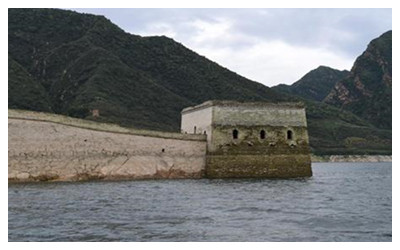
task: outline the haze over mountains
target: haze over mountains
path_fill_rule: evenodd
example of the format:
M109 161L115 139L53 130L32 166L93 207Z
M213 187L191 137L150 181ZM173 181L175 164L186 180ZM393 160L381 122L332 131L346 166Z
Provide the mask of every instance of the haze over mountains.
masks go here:
M363 58L368 59L358 59L351 72L334 70L327 67L321 67L312 71L291 86L279 86L272 89L243 77L213 62L167 37L143 37L126 33L104 17L62 10L46 9L9 9L9 81L8 85L9 108L23 109L50 112L99 121L117 123L123 126L179 132L180 120L180 111L185 107L195 105L211 99L246 101L302 101L306 103L311 148L317 154L362 154L366 153L379 154L391 154L391 119L380 124L379 120L391 113L391 33L385 33L384 42L377 41ZM344 86L349 92L347 99L353 101L344 103L340 86ZM368 112L361 109L369 100L376 100L379 104L368 105ZM358 87L361 80L366 92L360 92L360 88L352 88L354 81ZM99 110L99 116L93 116L91 110ZM373 87L377 84L382 84L388 88ZM384 72L376 75L380 68ZM386 106L390 104L390 112ZM381 93L375 98L377 92Z

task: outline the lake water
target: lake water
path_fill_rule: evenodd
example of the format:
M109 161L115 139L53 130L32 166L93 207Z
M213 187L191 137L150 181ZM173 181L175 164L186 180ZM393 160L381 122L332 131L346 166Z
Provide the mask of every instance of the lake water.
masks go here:
M391 163L313 163L313 177L296 179L278 180L239 179L231 180L168 180L105 182L19 184L10 184L8 188L8 241L392 241L392 178Z

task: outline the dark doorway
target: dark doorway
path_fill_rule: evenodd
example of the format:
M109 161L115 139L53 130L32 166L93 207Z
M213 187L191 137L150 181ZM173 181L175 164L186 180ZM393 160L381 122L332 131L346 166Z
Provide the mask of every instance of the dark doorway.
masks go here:
M293 132L290 130L288 130L287 133L287 138L288 140L292 140L293 138Z
M266 135L265 131L263 130L261 130L260 133L260 139L265 139Z
M233 139L238 139L238 133L239 133L237 129L234 129L232 133Z

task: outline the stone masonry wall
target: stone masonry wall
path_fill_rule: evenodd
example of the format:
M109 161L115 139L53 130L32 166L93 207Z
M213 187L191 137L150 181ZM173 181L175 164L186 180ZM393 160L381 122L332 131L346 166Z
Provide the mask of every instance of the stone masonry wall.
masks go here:
M287 140L286 135L287 127L257 126L248 127L244 126L219 126L214 128L213 133L213 140L212 151L208 151L206 167L206 176L210 178L256 177L257 178L279 178L304 177L312 175L311 165L311 161L307 136L307 131L305 127L288 127L293 133L293 140ZM232 139L232 130L236 128L239 132L239 139ZM266 135L265 139L261 139L259 133L262 128L266 131Z
M271 126L299 126L303 127L307 126L306 121L305 111L303 107L268 104L269 105L223 105L214 107L213 125L233 125L256 126L270 125Z
M118 179L175 178L201 178L205 170L206 141L205 137L194 136L189 139L181 139L178 133L175 138L169 138L167 133L163 139L161 134L157 136L138 135L126 133L107 131L99 131L88 128L76 127L55 122L31 119L23 119L19 117L11 117L9 112L8 127L8 174L9 182L28 181L69 181L99 179L113 180Z
M305 110L301 105L291 104L278 105L274 104L263 104L251 103L243 105L238 105L227 103L214 107L212 128L212 142L208 144L208 151L206 167L206 176L210 178L231 178L238 177L273 178L307 177L312 175L311 162ZM233 138L233 130L237 135L237 139ZM287 137L290 130L291 136ZM263 137L260 136L263 131Z
M207 155L207 161L206 176L209 178L238 178L236 177L245 178L282 178L305 177L313 176L312 174L310 155L304 154L294 154L272 155L267 154L263 155Z

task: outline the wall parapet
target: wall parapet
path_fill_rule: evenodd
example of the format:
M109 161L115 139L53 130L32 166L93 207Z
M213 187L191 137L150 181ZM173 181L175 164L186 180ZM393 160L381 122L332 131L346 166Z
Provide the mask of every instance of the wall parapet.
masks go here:
M69 126L74 127L88 129L98 131L109 132L123 134L127 134L145 136L162 138L167 139L174 139L194 141L206 141L206 136L201 134L184 134L171 132L167 132L129 128L119 126L115 124L103 123L75 118L54 114L41 112L21 110L9 109L8 112L8 119L14 119L47 122Z

